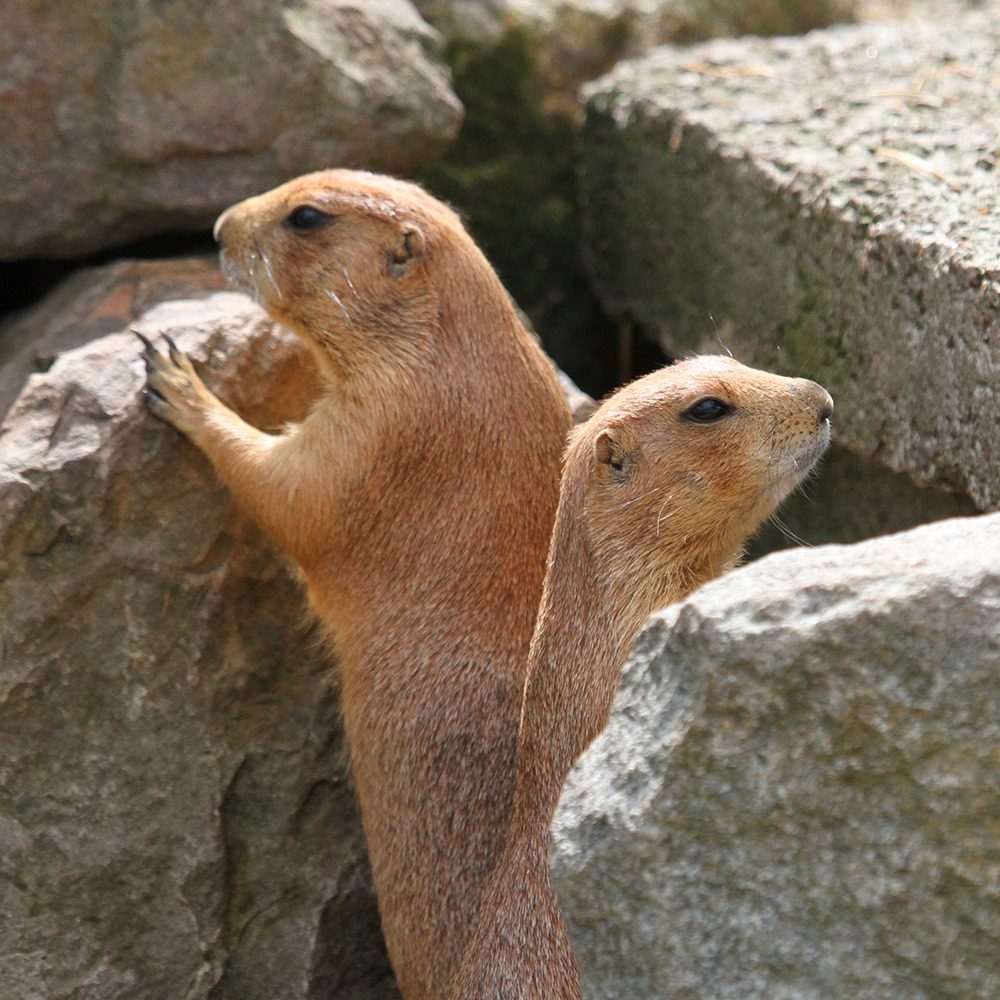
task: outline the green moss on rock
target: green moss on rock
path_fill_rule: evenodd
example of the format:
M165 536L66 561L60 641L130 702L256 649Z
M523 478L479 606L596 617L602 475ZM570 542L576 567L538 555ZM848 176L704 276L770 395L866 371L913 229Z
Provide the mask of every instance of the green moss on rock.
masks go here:
M513 27L494 43L452 39L445 54L453 72L455 89L466 108L466 120L447 156L438 165L420 171L416 177L437 195L457 208L519 305L525 310L549 351L574 380L593 393L603 393L616 382L614 331L591 291L582 265L580 216L575 195L579 139L571 117L546 111L538 58L539 42L529 29Z

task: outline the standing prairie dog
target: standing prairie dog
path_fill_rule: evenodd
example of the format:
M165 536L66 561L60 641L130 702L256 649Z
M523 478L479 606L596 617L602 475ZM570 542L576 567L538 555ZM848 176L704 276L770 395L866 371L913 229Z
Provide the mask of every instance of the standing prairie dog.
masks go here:
M385 936L401 992L409 1000L441 997L472 929L467 919L500 852L509 816L521 691L557 499L561 456L571 420L551 365L522 326L506 291L453 212L413 184L366 173L336 170L306 176L228 209L215 224L225 270L308 345L325 389L306 421L280 436L258 432L217 400L173 343L165 355L146 344L150 409L202 448L239 504L298 562L311 604L339 653L343 715Z
M833 400L817 383L755 371L725 357L700 357L650 374L613 395L573 435L567 454L540 610L531 646L519 735L515 799L505 852L480 903L478 927L449 996L454 1000L580 1000L580 977L549 876L549 829L563 785L575 761L607 723L623 660L636 634L650 613L685 596L735 563L747 539L803 479L829 444Z

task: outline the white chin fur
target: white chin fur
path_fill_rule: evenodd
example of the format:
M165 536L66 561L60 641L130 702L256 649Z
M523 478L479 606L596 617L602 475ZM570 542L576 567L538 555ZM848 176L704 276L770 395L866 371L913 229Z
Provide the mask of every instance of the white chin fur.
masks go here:
M252 295L255 299L259 299L259 291L247 272L241 264L235 260L232 255L223 249L220 253L220 263L221 269L228 283L235 289Z
M776 481L776 493L782 498L791 492L805 480L816 463L825 452L830 443L831 433L829 422L825 422L814 437L803 447L793 454L782 457L778 465Z

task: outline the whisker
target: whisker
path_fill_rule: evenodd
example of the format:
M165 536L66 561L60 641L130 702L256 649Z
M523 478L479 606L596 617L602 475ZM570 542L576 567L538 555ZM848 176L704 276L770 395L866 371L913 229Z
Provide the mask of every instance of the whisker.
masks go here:
M276 281L271 263L269 257L265 251L260 251L261 259L264 265L266 275L275 294L279 300L284 297Z
M645 493L633 498L630 500L623 502L619 505L623 508L630 506L651 496L652 496L659 491L655 488Z
M341 310L348 324L352 324L352 319L346 307L343 302L332 289L326 289L325 291L327 295Z
M245 272L249 282L254 300L258 305L262 305L262 299L261 292L257 278L257 266L258 255L256 251L252 249L246 253L246 261Z
M672 498L672 494L665 499L658 512L656 524L656 537L659 538L661 522L663 520L664 512L668 504ZM672 517L675 512L672 511L667 517Z
M351 291L355 296L359 298L358 293L351 279L346 267L342 267L341 270L347 284Z
M777 514L771 516L771 522L773 523L785 540L801 547L810 548L814 546L792 530L788 524Z

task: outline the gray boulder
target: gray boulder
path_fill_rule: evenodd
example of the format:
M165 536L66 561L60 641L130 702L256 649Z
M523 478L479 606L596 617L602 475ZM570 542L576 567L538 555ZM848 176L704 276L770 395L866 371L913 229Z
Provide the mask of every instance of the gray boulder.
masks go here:
M386 1000L397 995L380 936L329 665L303 614L303 598L293 572L265 538L236 512L203 457L180 434L146 414L140 393L145 380L134 337L116 332L62 354L45 373L32 374L0 431L0 829L0 997L27 1000L303 1000ZM259 426L273 428L302 415L315 390L303 366L303 350L243 296L217 292L151 307L135 321L149 336L168 331L201 362L218 393ZM106 280L86 302L126 303L136 275L124 273L117 298Z
M990 1000L1000 995L1000 876L996 851L1000 793L1000 514L948 521L854 546L774 554L707 586L686 602L653 619L630 656L610 725L580 762L563 796L556 827L555 864L558 884L591 1000L698 998L717 1000Z
M353 166L401 172L437 157L458 129L461 111L439 59L439 39L407 0L382 0L360 4L345 0L247 0L207 5L196 0L162 4L97 0L69 5L61 0L15 0L6 4L0 48L0 135L0 260L31 256L72 257L162 231L206 227L225 206L308 170L332 166Z
M842 445L916 481L963 493L984 510L1000 503L1000 451L995 444L1000 395L1000 283L995 128L1000 112L1000 90L995 85L1000 7L991 2L982 9L941 22L835 28L797 39L719 41L685 50L664 49L618 67L589 90L584 179L591 271L603 303L616 316L633 320L671 353L728 347L751 364L818 379L837 401L836 438Z

